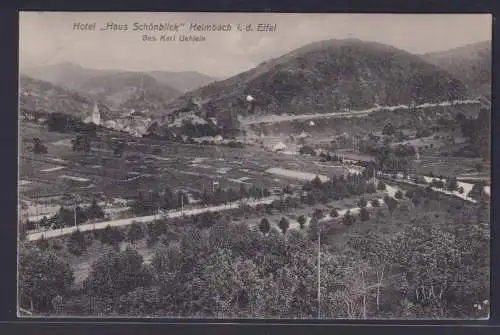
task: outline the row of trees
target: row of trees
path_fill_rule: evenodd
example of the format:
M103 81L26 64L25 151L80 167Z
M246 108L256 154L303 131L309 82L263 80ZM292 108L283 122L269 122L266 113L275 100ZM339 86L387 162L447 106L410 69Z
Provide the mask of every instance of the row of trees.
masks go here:
M221 217L211 228L186 227L179 235L163 240L156 248L150 265L145 264L139 253L130 247L121 252L115 248L106 249L92 264L89 275L80 291L70 290L74 278L71 268L50 249L40 250L31 246L22 246L20 254L20 287L21 303L28 307L31 301L37 312L56 312L52 302L55 296L62 296L61 313L84 315L102 315L182 317L221 317L316 318L321 304L321 318L370 318L385 317L408 318L457 318L474 316L473 302L482 303L489 295L488 227L478 224L475 207L466 207L449 213L454 225L444 225L425 215L418 216L399 233L387 234L376 231L348 234L335 245L323 245L321 252L321 302L317 298L317 244L310 237L315 234L309 230L288 229L285 235L271 227L265 235L246 226ZM286 220L280 220L279 227L286 227ZM386 224L390 226L392 218L386 217Z
M182 204L186 205L190 204L188 194L182 191L173 192L170 188L166 187L160 192L153 190L147 193L139 192L133 203L132 208L135 214L150 214L155 212L159 209L167 210L180 208ZM192 195L199 197L201 205L219 205L235 201L246 198L259 198L271 196L271 193L269 189L262 187L252 186L248 188L242 183L239 189L218 187L212 190L207 188L200 192ZM282 191L286 194L291 192L289 186L285 186Z
M66 132L76 133L80 133L85 134L88 136L95 137L97 128L97 126L91 123L87 124L81 120L77 118L63 113L56 112L49 114L47 121L48 131L68 133Z
M87 207L76 206L75 208L67 208L62 206L56 214L48 218L44 216L40 221L34 221L26 220L25 225L27 230L32 230L38 227L45 228L59 229L64 227L68 227L82 224L90 220L101 219L105 217L105 214L102 208L98 205L96 200L94 199L91 204Z

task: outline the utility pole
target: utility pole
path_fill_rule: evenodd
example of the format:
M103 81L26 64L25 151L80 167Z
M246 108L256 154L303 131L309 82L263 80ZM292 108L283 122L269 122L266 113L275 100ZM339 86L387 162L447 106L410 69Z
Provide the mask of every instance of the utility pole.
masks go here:
M183 210L184 203L183 198L184 200L184 195L185 194L181 193L181 213L182 217L184 215Z
M75 228L77 227L77 223L76 208L76 204L74 207L74 220Z
M321 275L320 277L321 272L320 268L321 242L321 226L319 220L317 221L318 227L318 275L318 290L317 294L318 298L318 319L320 318L321 312Z

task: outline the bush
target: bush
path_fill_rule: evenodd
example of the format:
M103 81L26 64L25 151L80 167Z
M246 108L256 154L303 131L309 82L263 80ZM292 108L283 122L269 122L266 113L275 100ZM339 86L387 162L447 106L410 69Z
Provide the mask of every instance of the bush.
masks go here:
M377 186L377 190L382 191L386 190L386 184L382 181L380 181Z
M422 185L423 184L427 184L427 183L424 177L420 176L415 176L413 179L413 181L414 183Z
M117 247L119 246L120 242L122 242L125 238L125 234L120 230L116 228L109 226L104 227L106 228L101 232L100 237L100 239L101 243L111 245Z
M297 220L299 224L301 230L302 228L303 230L306 220L306 219L304 215L301 215Z
M133 222L130 226L127 233L127 237L129 241L133 244L137 241L140 240L144 237L144 233L142 228L140 224L136 222Z
M270 225L269 221L265 218L262 218L262 219L259 225L259 230L265 235L269 233L270 229Z
M380 203L378 199L373 199L371 202L372 207L376 208L380 207Z
M457 190L458 186L458 182L456 177L451 177L447 179L446 183L446 187L449 191L453 191Z
M353 225L351 224L355 223L355 217L351 214L349 210L345 213L345 214L343 218L343 224L348 225Z
M283 233L284 235L289 227L289 221L284 217L282 217L278 224L280 229L281 229Z
M339 216L339 214L337 210L338 209L333 208L330 212L330 216L335 218Z
M50 245L49 246L49 242L45 239L43 235L42 236L39 240L36 241L36 247L40 249L42 251L44 251L48 249Z
M67 247L69 252L77 256L80 256L86 251L87 247L86 240L84 234L79 230L74 231L69 237L67 241Z
M371 194L376 192L376 187L374 183L368 183L367 185L366 192Z
M396 191L394 196L395 196L396 199L402 199L403 197L403 192L401 190L397 190L399 191Z
M362 209L361 207L360 214L360 219L361 221L365 221L369 220L369 214L368 210L364 207Z

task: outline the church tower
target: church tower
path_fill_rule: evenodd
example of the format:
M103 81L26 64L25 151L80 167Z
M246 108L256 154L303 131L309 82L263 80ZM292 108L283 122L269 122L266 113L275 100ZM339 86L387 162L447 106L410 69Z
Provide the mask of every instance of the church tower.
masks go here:
M97 103L95 103L94 106L92 116L92 122L97 125L100 125L101 121L101 117L99 109Z

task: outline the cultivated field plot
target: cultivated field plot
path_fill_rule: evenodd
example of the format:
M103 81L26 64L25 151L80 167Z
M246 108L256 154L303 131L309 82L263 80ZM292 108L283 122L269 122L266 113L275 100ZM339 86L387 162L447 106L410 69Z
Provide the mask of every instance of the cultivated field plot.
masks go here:
M300 185L305 181L290 175L278 175L265 172L271 168L283 168L308 173L312 176L319 175L329 176L343 174L343 169L330 163L318 164L313 157L296 156L292 157L259 149L254 147L240 148L194 145L144 139L139 139L128 144L122 157L115 156L111 150L106 149L105 134L98 134L98 138L92 142L92 151L88 154L74 152L71 147L71 137L65 134L52 133L41 127L27 125L24 129L29 133L28 138L35 137L41 138L48 149L48 154L37 155L27 152L22 154L19 162L21 183L20 188L21 196L40 200L46 197L67 194L79 199L84 198L89 201L92 197L114 198L119 197L127 199L135 197L138 191L160 190L166 187L176 190L184 190L190 192L201 192L204 188L211 189L215 183L225 188L231 187L237 189L242 185L268 188ZM158 150L153 154L154 149Z
M468 174L473 173L474 175L477 173L476 166L478 164L484 163L481 158L474 158L456 157L448 156L444 157L440 156L430 156L422 155L420 158L420 162L414 162L413 167L414 171L426 176L432 174L436 176L459 176L463 174ZM485 171L479 175L489 178L489 171Z

